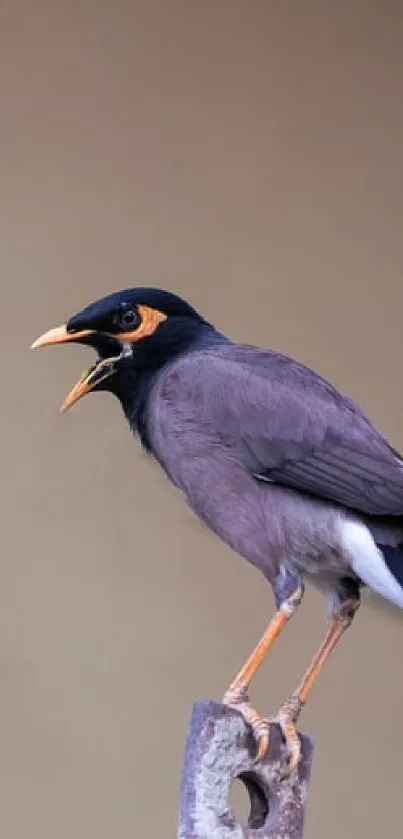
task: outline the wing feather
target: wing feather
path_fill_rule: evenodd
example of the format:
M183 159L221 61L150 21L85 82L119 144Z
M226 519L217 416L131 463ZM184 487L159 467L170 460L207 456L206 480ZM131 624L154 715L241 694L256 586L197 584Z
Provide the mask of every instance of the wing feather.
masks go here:
M309 368L281 354L249 346L227 344L192 355L176 369L183 384L186 380L186 394L196 401L199 410L228 444L238 449L247 467L259 478L318 496L366 514L377 516L403 516L403 460L354 402Z

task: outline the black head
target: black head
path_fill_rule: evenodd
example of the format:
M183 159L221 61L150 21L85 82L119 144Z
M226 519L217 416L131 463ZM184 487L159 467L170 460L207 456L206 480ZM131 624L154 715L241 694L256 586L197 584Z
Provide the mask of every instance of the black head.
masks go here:
M128 331L132 332L138 328L143 320L139 307L146 308L151 312L157 312L162 314L164 319L173 318L186 319L195 323L205 323L205 321L192 306L183 299L168 291L150 287L140 287L115 292L88 305L68 320L66 325L68 332L76 332L87 328L91 323L91 329L101 332L120 335Z
M155 288L144 287L120 291L109 295L90 304L68 319L64 325L48 331L33 343L33 347L72 342L90 345L97 351L98 357L96 363L82 374L81 378L68 395L61 408L65 410L91 391L108 390L114 393L124 402L129 388L135 388L137 382L159 369L179 354L187 351L207 333L215 333L214 328L187 302L175 294Z

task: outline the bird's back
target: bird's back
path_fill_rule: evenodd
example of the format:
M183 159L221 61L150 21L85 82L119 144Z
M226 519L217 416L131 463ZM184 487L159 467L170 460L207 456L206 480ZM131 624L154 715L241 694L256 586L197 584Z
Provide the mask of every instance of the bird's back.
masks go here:
M269 480L373 516L403 516L403 461L398 453L355 403L307 366L277 352L229 342L205 348L181 357L160 372L150 400L148 418L154 448L164 453L164 443L171 434L170 446L178 434L183 447L203 452L210 442L230 449L248 471L264 480Z
M239 553L260 567L269 576L275 566L288 557L303 570L314 570L321 564L329 570L346 571L339 525L341 519L367 524L380 545L399 551L388 557L403 571L403 554L398 546L403 538L403 465L399 456L359 408L324 379L305 366L273 351L233 344L202 349L178 360L159 375L148 405L149 432L154 453L173 482L184 492L189 504L205 522Z

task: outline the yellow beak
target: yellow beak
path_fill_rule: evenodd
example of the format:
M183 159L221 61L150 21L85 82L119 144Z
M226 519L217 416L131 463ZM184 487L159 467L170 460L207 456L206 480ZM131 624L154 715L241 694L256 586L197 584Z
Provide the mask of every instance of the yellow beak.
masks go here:
M71 407L90 391L92 389L89 383L89 376L91 372L91 369L87 371L84 371L78 382L73 387L65 399L60 408L60 413L67 411Z
M94 330L83 330L79 332L75 332L69 333L64 324L55 328L49 330L36 339L31 346L31 349L45 346L65 343L71 341L78 341L82 338L94 334Z
M64 401L60 409L61 413L65 411L94 389L99 383L113 374L116 368L115 363L119 360L119 356L102 360L85 371L70 392ZM68 342L79 341L83 338L95 334L95 330L85 330L69 333L65 325L61 325L46 332L33 342L30 349L51 345L62 344Z
M115 362L120 360L118 355L117 357L104 359L92 367L85 371L69 393L60 408L60 412L64 412L70 408L84 396L90 392L104 380L110 377L116 370Z

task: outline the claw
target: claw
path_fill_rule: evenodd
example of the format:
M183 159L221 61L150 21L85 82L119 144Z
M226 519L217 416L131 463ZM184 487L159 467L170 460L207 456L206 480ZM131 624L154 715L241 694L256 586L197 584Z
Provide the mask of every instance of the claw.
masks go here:
M301 710L302 704L296 695L282 706L277 716L273 721L280 725L281 730L284 737L289 755L289 759L284 774L285 776L290 775L297 769L301 756L301 746L299 737L296 728L296 721Z
M224 704L235 709L241 713L246 723L251 727L257 747L257 753L252 763L256 764L264 759L268 754L270 734L270 722L275 723L280 726L288 750L289 758L282 777L286 777L297 769L301 755L301 746L296 727L296 723L302 707L302 703L297 695L292 696L280 709L276 717L268 719L261 716L251 705L245 685L232 685L227 691L223 699Z
M257 763L265 758L268 752L269 746L270 725L268 720L262 717L251 705L247 694L247 690L245 686L236 685L229 688L223 699L224 704L225 704L241 713L246 723L252 728L252 732L257 746L257 751L253 763Z
M245 715L245 719L250 724L257 747L257 751L253 763L256 764L264 759L267 755L269 749L270 729L270 725L268 720L263 718L251 707L249 715Z
M290 775L297 769L301 755L301 747L300 742L294 723L288 719L277 719L278 722L281 728L286 744L289 755L289 757L284 774L286 775Z

